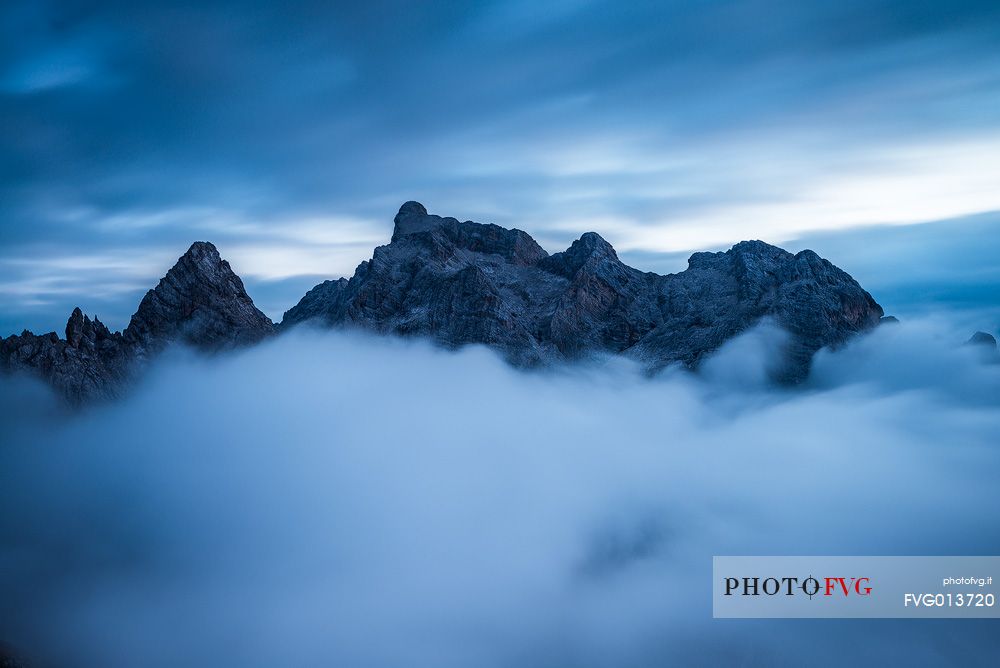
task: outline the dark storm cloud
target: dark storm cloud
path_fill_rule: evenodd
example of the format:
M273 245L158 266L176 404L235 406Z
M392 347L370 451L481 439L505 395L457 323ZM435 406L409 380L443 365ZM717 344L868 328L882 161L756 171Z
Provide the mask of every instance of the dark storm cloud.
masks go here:
M1000 132L1000 7L994 2L575 2L435 3L93 2L5 2L0 12L0 296L7 312L26 324L56 326L65 315L60 295L86 302L92 280L106 319L120 324L129 312L122 307L196 238L244 244L247 225L281 256L266 267L243 267L270 283L314 272L323 251L332 275L347 273L368 253L361 242L385 242L394 210L403 199L421 198L439 212L527 228L552 250L593 227L636 251L648 242L644 229L667 235L675 221L705 221L709 243L761 235L750 220L740 229L715 228L710 214L720 208L793 202L819 180L863 169L892 171L878 147L945 142ZM328 237L319 250L298 232L302 220L325 218L335 234L343 217L364 223L339 244ZM275 300L287 306L299 295L272 286ZM296 271L289 257L309 252L308 271ZM23 259L33 262L30 275L10 268ZM101 258L115 258L98 272Z

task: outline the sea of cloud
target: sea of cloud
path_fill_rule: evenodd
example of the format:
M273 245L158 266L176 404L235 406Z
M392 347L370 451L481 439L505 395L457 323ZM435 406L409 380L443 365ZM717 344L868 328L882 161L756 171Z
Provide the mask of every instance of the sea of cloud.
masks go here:
M766 379L784 334L766 324L729 343L696 375L673 369L650 379L621 359L535 372L513 370L485 349L445 352L420 342L300 330L244 352L208 359L174 350L122 401L68 414L37 384L6 380L0 387L4 442L0 448L0 637L42 666L392 666L558 666L991 664L1000 647L991 621L799 620L712 620L711 556L729 554L1000 554L996 510L1000 505L1000 364L991 363L943 321L923 320L882 328L842 350L820 352L805 387L776 389Z

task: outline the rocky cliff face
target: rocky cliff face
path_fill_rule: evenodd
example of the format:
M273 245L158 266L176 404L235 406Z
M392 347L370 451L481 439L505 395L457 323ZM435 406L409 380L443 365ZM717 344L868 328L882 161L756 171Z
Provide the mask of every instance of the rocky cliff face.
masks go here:
M653 371L676 362L692 368L728 340L768 317L791 334L785 365L778 373L778 380L797 381L806 376L813 353L824 346L836 346L879 324L883 309L850 276L809 250L794 254L758 241L741 242L725 253L695 253L685 271L665 276L640 271L623 264L610 244L594 232L584 234L565 251L549 255L524 231L430 215L420 203L406 202L398 212L390 244L376 248L371 260L362 262L352 278L326 281L311 290L283 316L282 330L307 321L330 327L354 327L386 334L425 336L451 348L480 343L498 350L515 365L534 366L600 354L622 354L634 358ZM241 281L211 243L196 242L143 300L122 334L74 310L62 339L54 333L39 336L26 332L0 341L0 371L32 373L48 381L73 403L118 396L149 359L174 342L209 352L255 343L275 332L272 322L254 306Z
M376 248L372 259L361 264L350 281L325 282L312 290L282 318L282 329L308 320L332 327L358 327L384 333L427 336L449 347L478 342L498 349L514 364L535 365L602 352L633 356L653 371L675 362L692 368L726 341L769 316L792 335L786 362L779 379L792 382L805 377L813 353L824 346L838 346L855 334L874 328L883 315L882 307L847 274L809 250L794 254L758 241L743 242L723 253L695 253L684 272L665 276L639 271L621 262L611 245L595 233L586 233L563 252L549 255L525 232L430 215L421 204L409 201L400 208L390 244Z
M256 342L273 333L273 323L255 307L240 279L211 243L196 242L178 261L154 289L147 293L123 333L112 332L96 318L92 320L77 307L70 316L63 339L54 332L38 336L28 331L0 340L0 371L35 375L47 381L73 404L119 396L149 358L175 342L210 352Z
M92 320L77 307L70 317L66 327L64 339L52 332L38 336L28 331L0 340L0 369L9 373L24 373L40 377L48 382L72 403L77 404L94 398L112 398L117 396L128 380L131 369L130 358L121 333L111 332L97 319Z
M124 340L137 355L155 354L171 343L177 342L208 352L255 343L273 333L273 324L253 303L240 279L211 243L196 241L160 281L156 288L147 292L124 332Z

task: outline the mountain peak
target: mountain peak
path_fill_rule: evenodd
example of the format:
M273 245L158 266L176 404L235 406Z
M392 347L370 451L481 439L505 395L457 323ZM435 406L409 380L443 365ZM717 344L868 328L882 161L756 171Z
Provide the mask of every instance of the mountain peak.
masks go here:
M781 248L760 240L744 240L735 244L730 250L733 254L746 255L744 254L765 255L776 255L787 254L788 252Z
M221 259L220 254L216 246L210 242L206 241L194 241L182 257L188 257L193 259L210 258L218 260Z
M574 241L566 251L554 254L543 260L540 266L561 276L571 278L585 266L594 266L607 262L615 264L620 263L616 251L605 239L595 232L586 232L578 239Z
M608 242L596 232L585 232L578 240L574 241L569 250L590 256L612 257L617 260L617 254L612 245Z
M157 349L173 341L180 341L199 348L212 350L257 341L273 332L273 323L255 307L241 280L211 242L200 241L193 244L160 281L156 288L147 292L124 333L126 339L144 349Z
M394 229L391 241L396 241L404 236L430 230L440 225L447 220L440 217L428 214L427 209L417 201L408 201L403 204L394 218Z
M410 200L402 204L397 215L420 215L424 216L428 215L428 212L424 205L419 202Z
M76 345L82 334L86 319L80 307L75 307L68 320L65 330L66 340L72 345Z
M118 396L135 377L149 358L172 343L183 343L202 350L213 351L256 342L274 333L271 321L254 306L241 281L212 243L202 241L192 244L153 290L148 291L124 332L112 332L96 317L92 319L77 306L67 321L64 340L53 333L37 336L28 331L0 340L0 372L32 372L47 380L72 404Z
M624 353L655 369L679 362L691 367L734 336L768 317L792 334L787 374L783 369L780 378L798 380L805 376L813 352L825 346L842 344L851 336L875 327L883 310L851 277L808 250L796 255L761 241L745 241L722 253L694 253L685 272L663 276L634 269L621 262L611 244L594 232L585 233L566 250L549 256L528 234L519 230L432 215L418 202L407 202L398 210L391 244L377 248L370 262L363 263L349 282L318 286L287 314L284 327L312 319L329 326L361 327L384 333L424 335L449 346L477 343L495 347L516 364L535 364L595 353Z
M189 274L191 278L196 278L204 280L210 280L221 279L228 280L230 276L238 278L232 270L230 266L221 256L216 246L210 242L204 241L195 241L169 271L181 270Z
M595 232L585 233L564 251L550 256L524 231L429 214L422 204L409 200L397 212L392 242L375 249L372 259L361 263L352 278L321 283L284 315L283 328L312 319L331 327L352 326L383 333L427 336L449 347L481 343L499 350L514 364L532 365L596 354L625 354L654 371L677 362L692 368L727 341L767 317L791 334L780 379L799 380L806 375L812 355L822 347L841 345L854 335L876 327L883 313L881 307L850 276L809 250L794 254L760 241L741 242L726 252L692 254L687 271L661 276L622 264L611 244ZM117 395L151 356L175 342L209 352L257 342L276 331L272 322L255 307L242 282L212 243L195 241L143 300L123 333L114 333L76 308L67 322L65 341L54 333L36 336L29 332L0 341L0 371L31 371L47 379L73 402Z

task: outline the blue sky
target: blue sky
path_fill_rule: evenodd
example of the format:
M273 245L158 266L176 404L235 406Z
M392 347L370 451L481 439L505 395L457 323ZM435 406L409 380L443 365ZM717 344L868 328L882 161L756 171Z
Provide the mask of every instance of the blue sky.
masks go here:
M996 306L1000 196L1000 3L922 0L605 2L150 2L9 0L0 7L0 332L59 329L75 304L121 328L140 297L195 239L213 240L246 281L253 297L275 319L319 279L351 273L376 244L387 242L399 203L416 198L438 213L526 229L552 252L590 229L601 233L636 267L660 271L679 270L691 250L724 248L744 238L759 238L794 249L809 245L858 277L890 311Z

